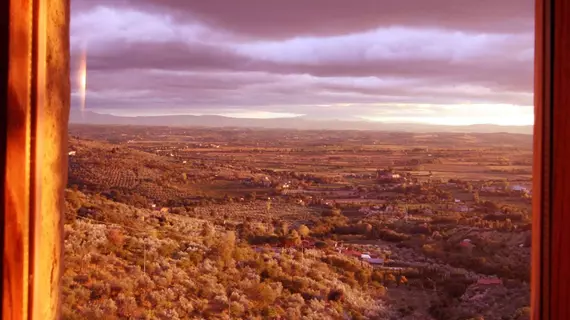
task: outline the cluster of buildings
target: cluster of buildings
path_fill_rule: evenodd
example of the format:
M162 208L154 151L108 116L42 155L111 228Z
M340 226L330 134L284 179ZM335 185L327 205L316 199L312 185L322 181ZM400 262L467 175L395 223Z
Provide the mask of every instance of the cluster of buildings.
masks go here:
M369 252L362 252L358 250L350 248L346 248L341 245L335 244L335 248L338 253L348 256L357 258L358 259L369 264L373 267L380 267L384 265L385 260L382 258Z
M402 179L402 176L398 173L386 170L378 170L377 173L377 177L376 175L377 180L381 181L392 182Z
M515 185L508 187L497 185L491 185L487 186L481 186L479 190L482 192L491 192L489 193L511 191L525 193L532 193L532 191L530 188L520 185Z
M407 210L404 208L392 205L384 205L380 206L378 205L374 205L376 206L367 207L367 206L359 208L359 212L363 214L367 217L373 216L376 215L407 215Z

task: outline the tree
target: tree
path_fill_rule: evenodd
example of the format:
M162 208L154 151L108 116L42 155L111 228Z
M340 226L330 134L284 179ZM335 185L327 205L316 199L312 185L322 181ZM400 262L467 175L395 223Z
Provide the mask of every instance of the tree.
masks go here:
M341 214L341 209L337 208L332 208L328 213L329 216L340 216Z
M289 225L288 223L284 221L280 221L278 225L277 230L276 230L278 235L284 236L288 234L289 232Z
M496 211L500 209L498 205L495 203L491 201L485 201L484 204L485 208L490 209L488 210Z
M399 283L402 284L406 285L408 284L408 280L405 275L402 275L400 278Z
M308 237L310 233L310 229L305 225L303 224L299 226L298 231L299 235L303 238Z
M220 259L227 265L232 259L235 250L236 242L236 236L234 231L227 231L225 235L220 238L216 246L216 250L218 254Z
M463 283L451 282L446 282L444 286L444 290L446 294L452 298L458 298L462 296L465 292L466 291L466 287Z
M363 224L358 224L357 226L359 230L359 233L364 234L369 234L372 230L373 228L371 224L367 223Z
M204 222L204 223L202 226L201 234L200 235L205 238L207 238L212 237L215 231L214 227L208 222Z
M299 234L296 230L291 230L291 231L287 237L287 242L292 245L297 246L301 244L301 238Z
M344 292L340 289L332 289L329 293L327 297L327 300L330 301L342 301L344 298Z
M387 273L389 274L385 274L385 278L384 280L385 284L391 284L396 282L396 277L391 273Z
M480 201L480 195L478 191L477 190L474 194L473 192L473 200L475 203L479 203Z

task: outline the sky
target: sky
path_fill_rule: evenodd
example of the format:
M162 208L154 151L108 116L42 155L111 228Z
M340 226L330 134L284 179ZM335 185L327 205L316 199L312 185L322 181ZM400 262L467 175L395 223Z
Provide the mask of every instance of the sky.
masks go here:
M211 114L247 118L271 118L304 116L313 119L330 119L451 125L488 124L513 125L529 125L533 123L533 93L534 8L531 0L238 0L72 0L71 35L72 77L73 83L72 108L80 108L80 80L78 76L83 52L87 55L86 110L123 116L168 115L188 114L193 115Z

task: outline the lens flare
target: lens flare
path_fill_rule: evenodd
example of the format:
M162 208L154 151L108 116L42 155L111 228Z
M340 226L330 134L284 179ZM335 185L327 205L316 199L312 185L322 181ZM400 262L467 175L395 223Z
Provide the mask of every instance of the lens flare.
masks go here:
M84 117L86 102L86 96L87 74L87 51L84 47L81 57L81 63L79 71L79 84L81 104L80 108L81 110L82 117Z

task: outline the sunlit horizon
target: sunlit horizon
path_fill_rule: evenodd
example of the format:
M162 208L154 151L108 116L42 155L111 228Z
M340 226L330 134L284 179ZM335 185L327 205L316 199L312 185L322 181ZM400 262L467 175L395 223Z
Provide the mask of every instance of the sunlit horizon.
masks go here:
M451 126L489 125L512 126L528 126L534 124L533 106L525 106L490 104L468 104L446 105L414 104L377 104L379 112L368 114L355 114L349 117L328 117L324 115L320 117L301 113L285 112L273 112L257 110L238 110L230 112L187 112L183 110L171 111L141 109L143 110L122 110L104 109L96 110L95 113L121 117L202 116L220 116L239 119L283 119L302 118L306 120L320 121L325 120L350 121L358 121L399 124L417 124ZM398 111L408 109L412 111L405 115ZM342 107L351 107L346 104Z

